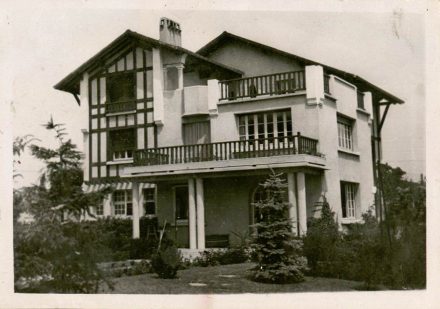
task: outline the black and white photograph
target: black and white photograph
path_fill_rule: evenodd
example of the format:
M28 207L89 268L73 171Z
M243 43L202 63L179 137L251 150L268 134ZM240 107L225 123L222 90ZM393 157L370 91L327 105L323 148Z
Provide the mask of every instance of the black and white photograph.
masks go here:
M2 251L2 289L10 296L0 307L113 308L292 308L340 307L365 307L435 308L427 278L440 268L439 256L430 249L438 247L438 231L433 232L434 243L427 238L427 228L439 225L427 218L427 187L440 183L434 165L427 164L429 131L427 120L440 115L429 111L427 88L431 69L440 67L437 60L429 63L429 51L440 44L428 36L433 14L438 17L439 4L428 1L371 1L330 1L318 6L281 1L232 3L135 1L44 1L11 3L3 6L1 56L3 93L1 118L2 178L1 195L6 197L0 213ZM439 218L438 209L431 219Z

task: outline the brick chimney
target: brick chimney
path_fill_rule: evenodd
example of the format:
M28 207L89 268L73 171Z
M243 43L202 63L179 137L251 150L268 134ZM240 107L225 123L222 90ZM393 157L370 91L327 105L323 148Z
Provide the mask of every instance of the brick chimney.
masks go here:
M181 46L181 31L180 24L167 18L163 17L160 20L160 41L173 45L177 46Z

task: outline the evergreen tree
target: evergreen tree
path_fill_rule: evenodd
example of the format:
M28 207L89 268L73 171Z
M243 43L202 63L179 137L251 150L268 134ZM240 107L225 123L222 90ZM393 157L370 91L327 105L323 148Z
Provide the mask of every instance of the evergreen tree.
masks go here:
M253 245L252 245L256 252L258 260L257 266L251 271L252 277L255 281L273 283L287 283L300 282L304 280L303 272L306 268L307 261L302 255L302 241L295 238L291 231L292 227L291 221L287 217L287 203L282 200L287 186L280 174L272 173L266 181L261 185L266 192L265 199L254 204L261 220L255 224L256 233Z

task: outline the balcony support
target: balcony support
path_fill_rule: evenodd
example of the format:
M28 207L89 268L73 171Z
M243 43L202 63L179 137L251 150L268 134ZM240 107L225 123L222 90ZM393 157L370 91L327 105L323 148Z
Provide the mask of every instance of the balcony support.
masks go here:
M139 199L139 183L137 182L133 182L132 185L132 197L133 201L132 208L133 213L132 216L132 231L133 233L132 238L137 240L140 236L140 232L139 211L139 204L140 206Z
M289 172L288 174L287 172L288 188L288 192L289 214L289 218L291 222L292 226L292 233L296 236L298 235L297 212L297 203L295 191L295 179L294 174L293 172Z
M196 207L195 186L195 182L193 178L189 178L188 181L188 192L189 214L189 243L190 249L196 249L197 245L196 240Z
M299 229L299 235L302 236L306 234L307 230L307 221L306 200L305 174L302 172L298 172L296 176L297 188L298 208L299 226L298 231Z
M197 213L197 249L200 250L205 250L205 226L204 203L204 196L203 179L201 178L197 178L195 179L196 183L196 191Z

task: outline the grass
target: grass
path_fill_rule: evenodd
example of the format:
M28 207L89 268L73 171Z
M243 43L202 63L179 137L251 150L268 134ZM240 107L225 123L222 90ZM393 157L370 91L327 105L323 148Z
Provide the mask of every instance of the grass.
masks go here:
M306 281L295 284L287 284L283 285L259 283L250 280L246 278L246 271L254 265L249 263L207 267L192 267L185 270L179 270L177 279L160 279L154 274L148 274L126 277L112 279L115 289L111 291L103 285L99 293L132 294L221 294L244 293L277 293L300 292L339 291L355 291L360 284L359 282L339 279L306 277Z

